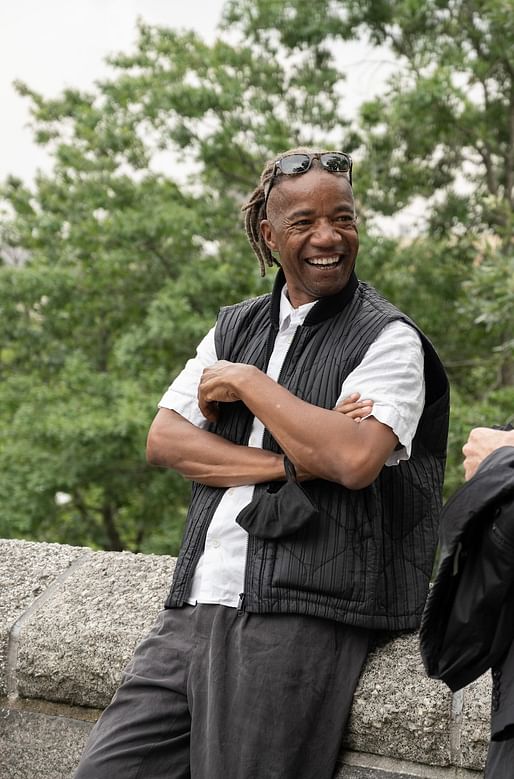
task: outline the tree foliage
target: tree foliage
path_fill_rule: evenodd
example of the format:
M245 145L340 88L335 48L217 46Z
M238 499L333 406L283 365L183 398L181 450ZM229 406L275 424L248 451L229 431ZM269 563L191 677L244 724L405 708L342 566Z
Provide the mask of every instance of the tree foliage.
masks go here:
M305 143L344 148L356 158L355 187L361 224L360 273L415 319L435 343L447 365L454 390L448 491L461 481L460 450L471 425L501 423L514 414L513 196L514 168L514 24L507 0L395 0L388 2L358 0L232 0L226 4L221 35L210 46L196 35L140 25L134 51L110 58L112 74L87 93L71 89L50 100L19 83L19 93L31 102L35 139L52 153L54 168L29 186L12 177L2 186L0 286L0 418L3 430L0 446L0 534L148 551L176 551L187 501L188 486L174 474L147 467L144 457L145 436L162 390L177 373L223 305L268 289L244 236L237 209L256 184L264 159L290 146ZM399 67L385 89L351 118L345 109L345 94L360 87L346 80L337 63L337 47L357 38L391 49ZM398 239L382 219L414 207L419 215L416 232Z
M19 92L31 101L36 139L54 155L52 174L38 176L32 188L11 177L3 186L2 246L22 253L25 262L0 266L1 390L0 413L5 433L0 444L0 533L120 549L176 551L189 490L179 477L149 468L144 461L145 437L160 395L214 320L219 306L265 291L270 280L261 280L238 216L239 206L256 184L265 157L295 142L317 142L338 120L325 100L331 89L325 68L318 73L310 56L294 72L246 45L231 45L219 39L211 47L195 35L141 26L135 52L112 57L113 76L87 94L70 89L55 99L47 99L19 83Z
M364 103L348 134L349 151L359 160L354 181L362 215L368 219L371 243L360 257L360 269L398 304L411 314L434 340L447 365L454 392L448 488L454 487L461 478L460 450L471 425L501 423L514 416L514 253L513 230L514 180L514 20L509 0L320 0L314 7L304 0L231 2L225 8L225 25L240 24L246 35L258 41L277 40L289 51L334 53L343 42L358 39L389 49L399 66L379 96ZM416 236L390 242L372 224L378 215L390 216L414 208L419 212ZM345 91L357 87L346 81Z

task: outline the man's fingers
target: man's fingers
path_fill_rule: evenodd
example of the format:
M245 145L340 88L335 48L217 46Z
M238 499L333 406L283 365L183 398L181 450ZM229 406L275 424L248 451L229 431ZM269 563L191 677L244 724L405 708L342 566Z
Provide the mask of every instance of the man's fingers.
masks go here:
M352 401L344 400L336 405L335 410L345 413L356 410L372 407L373 404L372 401L367 400L361 401Z
M469 460L465 460L463 464L465 480L468 481L473 477L477 469L477 463L473 462Z
M200 410L203 415L209 422L214 422L218 420L219 414L219 406L218 402L214 401L199 401L199 406Z
M198 388L198 393L197 395L199 408L204 417L210 422L214 422L218 419L219 413L219 404L217 401L208 399L208 393L206 386L205 371Z
M343 409L336 409L339 413L343 413L352 419L360 419L368 415L371 410L371 406L367 407L361 407L353 410L347 411Z
M360 393L352 393L352 394L344 398L337 404L336 408L348 405L348 406L352 405L356 405L360 399Z
M350 401L345 399L336 406L334 410L347 415L354 419L358 417L363 417L369 415L371 412L373 405L372 401L366 400Z

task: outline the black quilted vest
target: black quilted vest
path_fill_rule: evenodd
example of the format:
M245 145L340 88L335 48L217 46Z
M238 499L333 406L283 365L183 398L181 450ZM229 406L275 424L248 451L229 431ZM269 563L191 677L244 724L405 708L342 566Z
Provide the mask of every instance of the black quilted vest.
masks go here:
M394 467L384 467L375 482L363 490L350 490L338 484L320 479L302 484L319 510L320 517L293 534L273 542L249 536L244 590L240 606L249 612L296 613L328 618L358 626L394 630L409 629L418 627L428 589L437 537L446 452L449 405L449 389L445 372L431 343L408 318L370 287L353 277L343 292L318 301L294 335L278 381L304 401L329 409L335 406L344 379L362 360L371 343L389 322L400 319L414 326L422 339L425 356L426 404L413 442L411 458ZM273 293L222 309L217 323L215 340L218 358L251 364L266 371L278 328L280 297L284 277L280 270ZM207 528L225 490L193 482L191 503L184 537L166 607L181 607L187 597L196 565L203 550ZM254 418L242 402L223 404L219 421L209 429L235 443L246 444ZM281 451L266 429L263 444L266 449Z

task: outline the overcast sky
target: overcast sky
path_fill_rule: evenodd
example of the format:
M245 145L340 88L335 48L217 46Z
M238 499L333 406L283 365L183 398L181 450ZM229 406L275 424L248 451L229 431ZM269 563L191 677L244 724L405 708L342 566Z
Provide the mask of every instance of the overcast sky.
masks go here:
M48 97L58 95L64 87L89 88L94 81L108 73L104 58L111 53L131 50L136 37L136 21L138 17L149 23L178 28L193 28L210 41L213 37L225 0L15 0L0 0L0 182L10 172L29 181L38 167L48 169L49 163L43 151L33 143L29 123L28 101L17 95L11 83L17 78ZM369 97L378 90L392 67L364 46L358 44L342 48L341 59L348 71L349 105L353 105L364 97Z
M194 28L206 38L212 39L224 0L41 0L0 0L0 181L10 172L30 180L37 166L47 166L44 152L33 144L31 131L27 126L29 119L26 100L17 95L11 83L18 78L46 96L55 96L66 86L86 88L108 71L103 61L108 54L130 50L136 38L136 19L141 16L145 22L179 28Z

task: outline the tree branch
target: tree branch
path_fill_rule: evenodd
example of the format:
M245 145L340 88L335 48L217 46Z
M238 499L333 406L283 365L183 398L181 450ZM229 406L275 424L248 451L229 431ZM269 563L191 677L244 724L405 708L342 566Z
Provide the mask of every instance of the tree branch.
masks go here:
M123 551L123 544L115 524L116 509L110 501L106 501L102 507L101 515L103 524L106 531L109 542L108 551Z
M508 132L509 136L508 146L506 158L506 174L505 197L511 208L513 205L514 169L514 80L511 78L511 85L509 107L509 128Z

